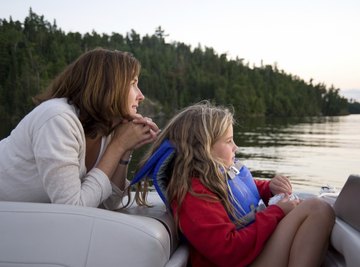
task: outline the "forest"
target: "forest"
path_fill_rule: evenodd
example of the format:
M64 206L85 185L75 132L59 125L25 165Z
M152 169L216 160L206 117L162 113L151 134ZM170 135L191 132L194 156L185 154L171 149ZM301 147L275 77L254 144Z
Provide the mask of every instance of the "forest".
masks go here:
M281 117L326 116L345 115L351 113L360 113L360 103L348 100L339 94L340 89L322 84L314 84L312 80L306 81L297 76L279 69L275 63L271 65L251 66L241 58L229 59L226 54L218 54L213 48L200 45L193 47L181 42L166 43L166 33L160 26L150 35L141 36L132 29L125 35L113 32L111 35L94 32L83 34L72 32L65 33L55 22L50 23L42 15L38 15L31 10L23 22L4 19L0 19L0 118L2 122L0 138L6 136L25 114L33 108L32 97L45 89L52 79L81 54L93 48L100 47L131 52L142 64L139 86L147 99L143 111L153 115L172 114L181 108L195 102L206 99L218 104L234 107L236 116L268 116Z

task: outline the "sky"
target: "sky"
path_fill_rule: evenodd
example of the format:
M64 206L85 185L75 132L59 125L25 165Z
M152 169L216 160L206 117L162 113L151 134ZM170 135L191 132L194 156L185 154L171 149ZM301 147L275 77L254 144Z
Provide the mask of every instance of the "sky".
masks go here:
M114 32L124 35L133 30L141 36L154 34L157 27L161 26L165 31L167 42L182 42L194 48L199 46L213 48L219 55L226 53L229 59L242 58L250 67L264 64L277 65L278 69L283 70L289 74L295 75L308 82L311 78L314 84L323 83L328 87L333 86L340 89L344 96L354 98L360 101L360 0L354 0L104 0L100 1L90 0L0 0L0 18L9 20L10 16L15 20L23 21L28 16L30 7L38 15L44 15L44 19L51 23L55 20L58 27L67 32L91 33L94 29L98 34L106 33L110 35Z

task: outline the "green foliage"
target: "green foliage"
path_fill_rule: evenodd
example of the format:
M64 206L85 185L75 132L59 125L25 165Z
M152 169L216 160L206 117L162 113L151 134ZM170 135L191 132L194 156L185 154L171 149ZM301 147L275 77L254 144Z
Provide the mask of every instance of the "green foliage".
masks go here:
M351 101L352 102L348 103L348 109L351 114L360 114L360 104L359 102Z
M297 116L336 115L348 113L348 106L351 111L358 111L358 104L348 105L347 100L339 96L339 89L331 88L327 89L325 85L308 83L298 77L287 74L283 71L279 71L276 65L272 66L268 65L251 68L243 63L243 59L228 60L226 54L218 55L212 48L199 46L195 48L180 42L166 43L167 33L159 26L152 35L141 36L132 30L124 36L118 33L106 34L99 34L94 31L83 35L76 32L65 33L58 28L55 21L52 25L30 9L29 14L24 22L0 19L0 114L3 124L1 137L8 134L9 130L33 107L31 99L35 95L46 88L50 81L66 66L84 52L97 47L128 51L134 54L142 64L140 87L151 103L156 103L157 107L143 110L155 110L160 113L170 114L189 104L205 99L224 105L234 107L237 116Z

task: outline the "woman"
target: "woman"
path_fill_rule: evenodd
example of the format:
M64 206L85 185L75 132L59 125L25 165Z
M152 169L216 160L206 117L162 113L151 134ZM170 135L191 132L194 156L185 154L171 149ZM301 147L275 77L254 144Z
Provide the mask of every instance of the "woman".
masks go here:
M229 179L228 172L233 168L237 147L233 139L233 115L228 109L211 105L207 102L188 107L175 116L166 126L145 157L144 162L157 150L164 140L168 140L175 148L175 157L172 163L166 193L178 228L190 245L191 266L195 267L204 266L285 266L320 266L327 247L329 236L334 223L334 212L328 204L317 198L302 201L289 199L292 190L290 182L287 177L277 176L267 181L254 179L257 190L262 199L266 204L272 195L284 193L288 196L276 203L254 213L254 217L252 221L245 220L237 211L234 203L241 206L245 209L246 197L246 188L243 188L244 196L237 198L230 194ZM146 183L144 188L139 187L137 203L145 203Z
M137 113L137 108L144 97L137 85L140 71L140 63L129 53L98 48L83 54L63 71L50 85L44 94L37 96L35 100L38 106L25 116L7 138L0 141L0 200L14 201L46 202L96 207L103 203L109 210L119 207L126 184L127 168L133 150L156 139L159 130L156 124Z

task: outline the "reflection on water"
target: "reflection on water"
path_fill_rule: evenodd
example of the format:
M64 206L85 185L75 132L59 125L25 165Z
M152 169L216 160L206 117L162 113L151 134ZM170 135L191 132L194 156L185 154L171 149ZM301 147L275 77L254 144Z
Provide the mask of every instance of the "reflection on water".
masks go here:
M317 117L297 119L262 119L240 120L234 129L234 138L239 148L239 157L252 172L255 177L268 178L273 177L277 172L289 176L296 190L304 190L317 193L322 185L330 185L340 189L350 174L360 174L360 115L350 115L338 117Z

